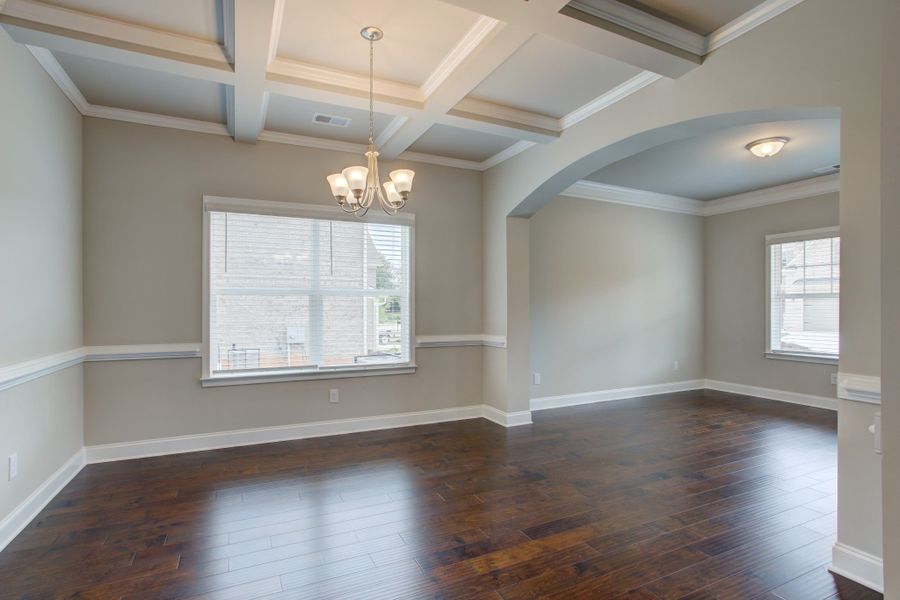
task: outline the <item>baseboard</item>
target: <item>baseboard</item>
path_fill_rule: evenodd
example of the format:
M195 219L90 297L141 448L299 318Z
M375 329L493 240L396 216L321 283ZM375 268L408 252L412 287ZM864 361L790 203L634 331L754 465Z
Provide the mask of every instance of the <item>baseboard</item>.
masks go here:
M704 388L708 389L744 395L820 408L836 411L838 407L838 402L836 398L832 398L760 387L714 380L706 380Z
M4 549L34 518L81 470L85 465L85 450L81 448L10 513L0 521L0 552Z
M882 593L884 592L883 568L883 562L881 558L839 542L833 546L832 557L832 563L829 567L830 571L847 578L867 587Z
M463 407L324 421L278 426L238 430L87 446L86 455L87 463L96 463L249 445L336 435L478 418L483 417L507 427L531 422L530 411L519 413L506 413L484 405L472 405Z
M704 380L688 380L676 382L630 387L563 395L534 398L531 401L531 411L542 410L602 402L684 391L703 389L705 384Z
M532 419L530 410L507 413L489 405L483 405L483 417L491 421L499 424L505 427L509 427L532 424Z

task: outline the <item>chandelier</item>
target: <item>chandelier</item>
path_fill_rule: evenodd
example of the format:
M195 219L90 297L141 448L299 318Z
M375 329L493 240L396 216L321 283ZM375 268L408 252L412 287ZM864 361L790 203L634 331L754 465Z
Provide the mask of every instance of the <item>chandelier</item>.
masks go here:
M374 42L383 39L383 30L373 26L367 26L360 31L361 36L369 42L369 115L368 144L366 154L367 166L354 166L346 168L341 172L330 175L326 178L331 188L331 192L341 208L346 212L362 216L366 214L376 198L384 211L391 215L397 214L406 204L415 173L408 169L395 170L389 174L391 181L383 183L384 193L382 193L377 158L379 154L376 150L374 140Z

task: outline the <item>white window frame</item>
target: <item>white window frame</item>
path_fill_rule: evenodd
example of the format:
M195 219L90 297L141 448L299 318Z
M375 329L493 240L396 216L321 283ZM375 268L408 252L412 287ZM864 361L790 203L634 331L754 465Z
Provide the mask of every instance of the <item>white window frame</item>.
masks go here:
M836 237L840 237L839 227L826 227L778 234L766 235L765 242L766 268L765 279L766 277L765 303L766 317L765 321L766 333L766 342L765 357L771 359L835 365L839 364L839 356L827 354L796 352L772 349L771 328L771 302L772 282L771 245Z
M307 380L355 378L353 377L410 374L416 372L415 346L415 215L411 213L402 213L395 216L370 211L366 216L361 218L346 213L339 207L204 195L202 206L202 311L201 386L207 387ZM296 368L264 372L220 373L213 374L211 367L210 254L211 228L210 213L221 211L265 215L403 225L409 227L409 320L408 351L409 361L399 364L334 367L310 369Z

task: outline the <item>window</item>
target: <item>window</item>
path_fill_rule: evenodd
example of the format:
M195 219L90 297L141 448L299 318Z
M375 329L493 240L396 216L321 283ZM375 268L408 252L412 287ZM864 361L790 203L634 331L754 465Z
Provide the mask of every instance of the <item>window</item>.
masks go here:
M816 362L836 362L839 352L839 336L840 238L836 227L767 236L768 272L768 337L767 356L774 358L786 358Z
M336 208L206 197L204 201L204 306L204 385L405 372L414 370L411 291L413 215L393 217L378 215L359 219Z

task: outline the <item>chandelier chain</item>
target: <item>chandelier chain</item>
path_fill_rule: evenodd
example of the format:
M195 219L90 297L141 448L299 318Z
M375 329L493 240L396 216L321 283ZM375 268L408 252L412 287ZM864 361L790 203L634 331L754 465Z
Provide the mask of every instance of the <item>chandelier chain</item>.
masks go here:
M374 40L370 39L369 41L370 49L370 59L369 104L369 144L374 145Z

